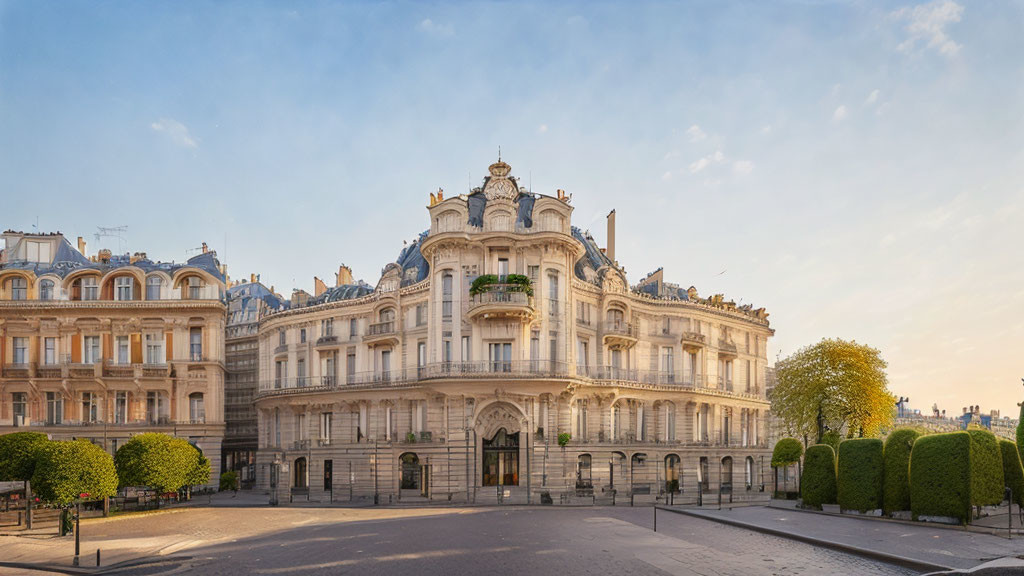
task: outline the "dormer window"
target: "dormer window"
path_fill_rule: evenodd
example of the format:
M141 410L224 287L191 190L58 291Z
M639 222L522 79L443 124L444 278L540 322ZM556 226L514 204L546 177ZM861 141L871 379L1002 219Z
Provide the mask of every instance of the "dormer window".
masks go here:
M11 300L27 300L27 281L23 278L13 278L10 280L11 294Z
M115 300L120 301L129 301L133 299L133 294L134 278L127 276L124 276L115 278Z
M187 299L201 299L201 294L202 282L200 278L194 276L187 279Z
M99 287L96 277L87 277L81 279L81 299L87 301L98 300L99 296Z
M53 289L54 291L54 282L51 280L42 280L39 285L39 300L53 300L54 298Z
M160 300L163 281L160 276L151 276L147 278L146 287L146 300Z

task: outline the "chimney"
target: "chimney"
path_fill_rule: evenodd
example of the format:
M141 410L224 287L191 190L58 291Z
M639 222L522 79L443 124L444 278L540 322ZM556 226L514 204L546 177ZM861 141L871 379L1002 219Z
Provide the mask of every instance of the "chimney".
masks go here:
M342 264L339 268L339 270L336 276L336 286L349 285L353 284L354 282L351 269L347 265Z
M206 242L203 242L202 245L202 253L205 254L208 252L208 246Z
M607 217L607 248L606 255L614 264L616 260L615 255L615 210L612 210Z
M251 283L255 283L256 281L256 275L255 273L251 273L250 277L250 281Z
M324 293L327 288L325 284L322 280L317 277L314 277L314 296L318 297Z
M79 252L83 255L86 255L86 242L83 237L79 236L77 240L78 240L78 248Z

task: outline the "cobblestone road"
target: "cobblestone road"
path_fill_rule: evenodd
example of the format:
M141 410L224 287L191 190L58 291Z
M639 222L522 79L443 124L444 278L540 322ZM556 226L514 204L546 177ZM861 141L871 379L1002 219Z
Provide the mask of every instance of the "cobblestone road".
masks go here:
M437 510L279 508L201 508L146 517L91 523L83 533L83 553L94 554L95 548L148 551L146 555L166 554L161 563L118 572L135 575L200 573L214 575L246 574L267 575L344 574L436 574L445 576L491 574L728 575L913 574L904 569L834 551L677 514L659 513L659 533L651 531L652 508L534 508ZM0 540L0 555L11 544Z

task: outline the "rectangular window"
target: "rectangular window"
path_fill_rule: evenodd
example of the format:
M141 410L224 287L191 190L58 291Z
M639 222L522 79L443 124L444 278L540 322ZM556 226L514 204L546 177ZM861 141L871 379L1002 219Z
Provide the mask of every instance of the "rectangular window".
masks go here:
M426 365L426 342L421 341L417 345L417 367L421 368Z
M287 374L286 361L279 361L281 360L275 362L275 388L281 388L285 381Z
M662 371L669 374L674 374L674 349L671 347L662 347L661 353L662 359Z
M511 372L511 343L489 343L489 357L492 372Z
M24 426L29 423L27 422L28 416L27 412L28 406L27 397L27 393L21 392L12 393L13 422L14 426Z
M527 266L528 276L532 283L534 284L538 281L539 277L539 266L533 265Z
M416 316L415 320L415 326L421 326L426 324L427 310L427 304L417 304L415 311Z
M83 356L85 364L94 364L100 362L101 358L100 349L100 336L85 336L83 339L84 352Z
M128 400L126 391L119 391L115 393L115 409L114 422L121 424L127 423L128 413Z
M304 328L300 329L300 343L305 343L306 341L306 330L307 329Z
M346 374L347 374L349 383L351 383L355 375L356 371L356 352L348 352L346 359Z
M328 337L333 336L333 319L324 319L321 324L321 333L323 337Z
M305 386L306 374L306 363L304 358L299 358L297 361L297 370L298 386Z
M358 336L358 323L357 319L353 318L349 320L349 335L350 339Z
M285 346L286 344L286 333L283 329L278 331L278 339L279 341L278 346Z
M56 337L48 337L44 339L44 365L52 365L56 364Z
M169 420L169 405L166 394L156 391L149 391L147 394L147 420L149 424L166 424Z
M664 317L662 323L662 334L667 335L671 334L671 319L668 317Z
M462 355L461 357L463 362L471 362L471 342L469 336L462 336L461 340L462 344Z
M90 301L93 300L98 300L99 291L96 277L87 277L82 279L81 283L82 289L82 300Z
M442 274L442 318L445 320L450 320L452 316L453 279L453 276L449 273Z
M14 350L13 361L14 364L28 364L28 356L27 352L28 348L28 337L15 337L13 340L13 352Z
M589 363L588 341L584 340L579 340L578 343L577 360L578 366L585 368Z
M145 344L146 356L145 360L147 364L153 364L157 365L166 363L166 356L164 353L164 345L163 334L159 333L147 333L145 336Z
M11 290L11 300L27 300L27 281L23 278L14 278L10 280Z
M499 258L497 262L497 274L499 278L499 281L504 281L508 275L509 271L509 262L508 258Z
M158 276L150 276L146 282L146 300L161 300L161 295L162 279Z
M558 341L556 336L552 336L549 341L549 357L550 365L553 367L555 363L558 359Z
M133 299L133 277L122 276L115 278L115 300L120 301L129 301Z
M442 361L446 363L452 362L452 343L450 339L447 338L443 340L442 347Z
M554 273L550 273L547 277L548 282L549 316L555 316L559 315L559 286L558 275Z
M331 436L332 412L322 412L320 416L319 437L321 444L326 444L330 442Z
M83 392L82 397L82 405L81 418L84 423L96 423L99 419L99 410L100 400L97 394L90 392Z
M125 365L130 363L130 341L129 336L118 336L115 338L116 348L116 353L115 360L117 364L123 364Z
M380 355L380 374L383 380L387 380L390 378L391 356L391 350L383 350Z
M54 392L46 392L46 399L47 411L46 422L50 425L58 425L62 423L63 411L63 398L60 393Z

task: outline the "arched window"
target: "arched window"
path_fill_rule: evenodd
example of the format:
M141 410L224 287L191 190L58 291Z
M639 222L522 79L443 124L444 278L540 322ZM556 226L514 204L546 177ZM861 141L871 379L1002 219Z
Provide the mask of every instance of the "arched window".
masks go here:
M203 393L196 392L189 395L190 420L194 423L205 423L205 406Z
M27 300L27 282L25 278L16 277L9 280L11 300Z
M721 487L722 491L726 493L731 492L733 479L733 458L727 456L722 459L722 472Z
M133 299L134 278L130 276L119 276L114 279L115 285L114 299L117 301L128 301Z
M395 320L395 310L392 308L385 308L379 312L379 322L389 322Z
M146 281L146 300L160 300L163 283L163 280L160 276L154 275L148 277Z
M754 460L751 456L747 456L745 463L745 483L747 491L752 490L753 485L754 473Z
M679 455L671 454L665 457L665 478L666 483L665 490L670 493L680 493L682 485L680 480L681 476L681 467Z
M578 456L576 476L576 486L577 490L592 490L593 486L592 481L592 458L590 454L582 454Z
M415 453L405 453L400 456L400 489L407 490L421 490L421 472L418 457Z
M709 475L709 463L707 457L700 457L698 473L698 481L701 486L703 491L707 492L710 486Z
M307 470L307 462L304 457L296 458L293 464L294 471L293 472L293 489L307 489L308 485Z
M39 300L53 300L54 296L54 282L51 280L42 280L39 285Z

